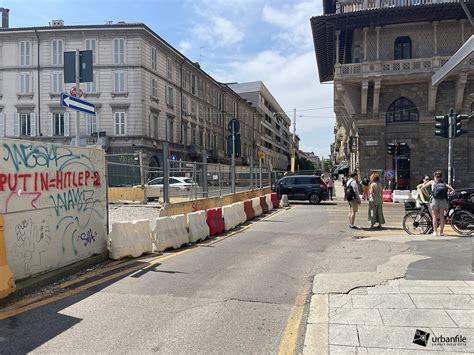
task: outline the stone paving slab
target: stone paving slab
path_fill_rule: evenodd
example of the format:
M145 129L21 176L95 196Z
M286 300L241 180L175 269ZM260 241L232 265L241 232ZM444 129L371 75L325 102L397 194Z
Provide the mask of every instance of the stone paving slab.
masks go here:
M328 299L328 295L313 295L311 299L310 310L308 318L308 323L315 324L324 323L328 323L328 307L329 303Z
M459 327L466 328L474 328L474 310L472 309L470 310L448 310L446 311L449 315ZM474 343L474 338L472 340Z
M433 287L433 285L440 286L444 286L449 287L453 286L464 287L469 287L469 285L466 281L458 280L435 280L437 281L429 280L410 280L400 279L399 282L399 286L422 287Z
M404 294L400 294L396 295L391 294L389 295L356 295L352 296L352 304L354 308L399 308L403 309L408 308L416 308L414 304L408 295Z
M372 287L367 289L367 293L370 295L380 294L384 295L385 294L400 294L400 291L398 286L380 285L381 286Z
M384 324L388 326L417 327L458 327L444 310L421 309L379 309Z
M357 327L354 325L344 324L346 325L336 324L332 324L329 328L329 345L359 346L359 340L357 332Z
M474 287L465 287L449 286L448 288L455 294L459 294L474 295Z
M361 325L357 327L361 347L374 348L383 348L392 350L389 354L398 353L392 349L405 349L418 350L423 349L420 345L414 344L413 340L416 328L412 327L397 327L385 326L381 327L375 326L365 326ZM431 332L429 328L422 327L421 330Z
M401 293L408 293L412 294L412 293L416 294L420 293L421 294L453 294L453 293L448 287L444 286L434 286L430 287L420 286L400 286L399 288Z
M449 295L441 294L411 294L410 296L417 308L424 309L474 309L474 300L468 295L459 295L453 294Z
M332 294L330 295L329 296L329 303L331 308L352 308L352 296L347 294Z
M376 325L382 325L382 320L378 311L371 309L354 309L340 308L330 309L329 315L329 319L330 325L335 323L342 324L353 324Z
M470 328L432 328L432 337L437 336L435 337L453 338L457 336L461 337L462 336L466 337L466 343L458 343L455 345L451 342L443 342L443 348L447 351L457 351L470 353L474 353L474 329Z
M431 350L432 351L425 350L412 350L398 349L395 351L393 349L357 347L355 349L355 354L362 354L385 355L394 355L392 354L401 355L430 355L439 354L460 355L465 355L465 353L459 352L451 352L447 353L441 349ZM421 345L420 348L421 349Z

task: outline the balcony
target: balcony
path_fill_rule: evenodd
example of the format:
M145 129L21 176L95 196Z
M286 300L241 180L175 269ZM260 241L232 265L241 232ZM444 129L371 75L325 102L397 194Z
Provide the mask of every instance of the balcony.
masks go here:
M381 76L389 76L401 74L431 74L435 72L448 61L450 57L435 57L431 58L423 58L403 60L381 61L360 63L342 64L336 64L335 69L335 79L359 79L364 77ZM465 62L463 66L464 68L472 70L474 69L474 60L472 59Z
M444 3L452 3L459 2L459 0L343 0L337 2L336 9L336 13L338 14L377 9L389 8L402 7L406 7L437 4Z

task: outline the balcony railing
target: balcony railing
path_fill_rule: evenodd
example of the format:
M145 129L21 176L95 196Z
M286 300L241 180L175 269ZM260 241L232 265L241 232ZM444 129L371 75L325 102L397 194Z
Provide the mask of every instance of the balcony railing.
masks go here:
M402 7L416 6L434 4L459 2L459 0L343 0L338 2L336 13L344 13L376 9Z
M335 65L335 78L355 78L371 74L392 75L401 74L424 73L432 73L436 71L448 61L450 57L435 57L431 58L425 58L402 60L382 61L345 64ZM463 64L473 71L474 68L474 60L470 59Z

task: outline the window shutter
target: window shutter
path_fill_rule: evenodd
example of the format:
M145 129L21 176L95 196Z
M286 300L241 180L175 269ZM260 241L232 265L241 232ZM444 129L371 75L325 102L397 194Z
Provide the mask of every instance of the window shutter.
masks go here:
M17 137L20 135L20 118L19 113L14 113L14 136Z
M54 124L53 113L48 113L48 135L49 137L53 136L54 130Z
M65 112L64 115L64 136L70 136L70 116L68 112Z
M0 137L4 137L5 135L5 117L4 113L0 113Z
M30 113L31 135L32 136L36 136L36 117L35 113Z
M166 104L169 104L168 95L168 88L166 85L165 90L165 100Z

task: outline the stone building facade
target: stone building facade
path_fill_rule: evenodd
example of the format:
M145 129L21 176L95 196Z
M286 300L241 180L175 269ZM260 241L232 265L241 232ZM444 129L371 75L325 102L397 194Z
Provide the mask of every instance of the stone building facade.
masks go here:
M217 81L178 51L144 24L122 23L99 25L66 26L59 19L46 27L20 28L0 28L0 136L25 138L70 144L75 135L75 113L60 106L60 92L69 92L73 84L63 84L63 51L93 50L94 70L94 82L81 84L85 100L94 103L97 109L97 117L81 114L80 127L81 146L91 141L91 134L100 131L106 134L98 140L108 154L143 153L144 164L155 167L162 166L162 142L169 142L170 155L183 160L201 160L202 150L206 150L209 161L229 163L226 152L229 120L233 117L238 118L245 129L242 135L242 156L236 160L238 165L249 164L252 155L256 162L259 143L259 112L227 86Z
M376 1L352 2L332 0L324 0L325 15L311 18L320 82L334 80L334 108L337 122L335 156L350 163L351 170L358 169L361 175L369 175L371 171L384 171L397 168L399 188L413 188L423 175L430 174L435 170L443 170L447 176L447 139L435 136L435 115L445 115L451 107L458 113L469 113L473 110L474 94L474 57L459 66L438 86L431 86L431 78L470 37L474 32L465 11L474 12L474 3L468 2L465 9L456 1ZM456 186L474 186L474 120L463 121L463 127L468 129L470 133L454 139L454 174ZM387 143L406 142L410 150L395 161L386 151Z
M260 149L265 155L264 162L279 170L286 170L289 166L291 137L289 129L291 122L288 116L281 107L277 101L266 87L263 82L259 81L252 82L229 84L230 87L242 97L250 102L257 110L260 114L261 147Z

